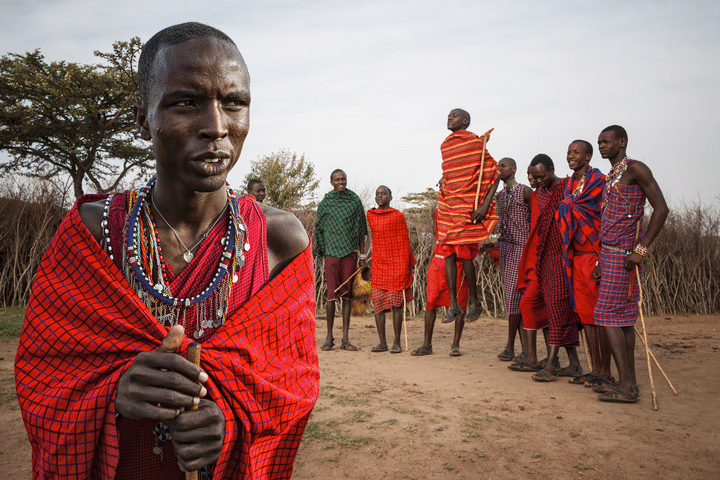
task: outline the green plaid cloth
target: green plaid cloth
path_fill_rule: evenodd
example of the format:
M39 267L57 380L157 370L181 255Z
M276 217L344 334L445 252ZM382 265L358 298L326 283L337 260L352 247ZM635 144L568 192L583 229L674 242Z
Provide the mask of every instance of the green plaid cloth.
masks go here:
M318 206L317 219L315 227L315 239L314 248L316 255L342 258L352 253L360 244L367 234L367 229L364 208L358 196L352 190L347 189L340 193L332 191L326 194Z

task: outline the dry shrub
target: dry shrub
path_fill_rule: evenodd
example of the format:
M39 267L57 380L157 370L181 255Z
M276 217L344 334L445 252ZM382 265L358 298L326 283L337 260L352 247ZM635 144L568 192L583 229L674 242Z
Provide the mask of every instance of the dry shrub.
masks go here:
M0 185L0 303L3 307L24 305L28 300L32 281L41 259L62 219L67 212L62 207L63 195L48 182L37 180L20 180L7 178Z
M662 230L651 246L651 253L644 262L643 283L643 308L646 313L652 315L671 314L714 314L720 312L720 209L716 206L708 206L697 202L692 204L685 204L670 213Z

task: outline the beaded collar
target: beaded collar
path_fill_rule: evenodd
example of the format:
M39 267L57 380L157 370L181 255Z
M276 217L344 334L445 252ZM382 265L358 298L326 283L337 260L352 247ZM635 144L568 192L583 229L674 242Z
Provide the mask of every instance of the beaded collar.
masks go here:
M171 326L181 322L187 331L188 320L195 329L193 336L198 339L204 336L206 329L216 328L224 323L232 283L238 280L236 273L244 265L245 259L244 252L250 250L247 227L238 211L238 202L232 190L226 186L230 218L227 231L221 242L224 247L216 273L209 285L196 296L185 298L176 298L171 295L167 282L167 276L158 234L150 207L150 198L156 179L154 176L145 187L131 194L129 198L135 197L128 215L123 235L123 269L133 288L161 324Z

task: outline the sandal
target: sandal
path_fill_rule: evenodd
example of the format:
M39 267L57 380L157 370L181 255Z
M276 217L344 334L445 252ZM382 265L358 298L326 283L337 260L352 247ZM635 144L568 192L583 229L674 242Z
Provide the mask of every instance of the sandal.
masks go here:
M569 366L561 368L557 371L557 376L562 377L578 377L582 375L584 370L582 368L579 364L575 369L571 369Z
M638 396L619 389L613 389L613 390L600 394L598 398L600 401L622 403L635 403L639 400Z
M340 347L340 349L350 351L356 351L359 349L353 345L348 341L347 342L343 342Z
M388 350L387 344L383 343L381 343L371 349L371 352L387 352Z
M413 356L421 356L430 355L433 353L432 348L432 346L427 347L423 346L420 347L412 351L411 354Z
M596 376L590 373L588 373L574 378L568 381L568 383L576 385L579 385L584 384L589 381L593 381L599 377Z
M326 341L321 347L320 346L321 350L326 351L332 350L332 349L334 346L334 340L329 340L331 341Z
M553 375L549 373L548 374L546 370L539 370L538 372L533 375L532 374L532 379L539 382L553 382L557 380L557 375Z
M524 351L519 354L515 356L512 360L512 361L516 363L520 363L523 362L526 355L526 351L525 353Z
M524 362L514 363L508 366L508 369L515 371L524 372L537 372L541 370L538 364L534 365L523 361Z
M457 357L462 355L460 350L458 346L455 346L451 347L449 354L451 356Z
M587 388L594 388L596 387L605 385L615 383L615 380L612 376L610 380L607 380L601 377L596 377L595 379L587 381L585 384L586 389Z
M466 322L469 323L473 322L479 319L480 315L482 312L480 308L474 307L468 309L465 319Z
M455 321L457 317L458 317L463 314L462 310L458 308L452 309L454 308L449 308L446 317L440 322L443 323L451 323Z
M498 358L502 361L512 361L514 357L514 352L507 349L504 349L501 353L497 355L497 359Z
M402 348L398 345L394 345L389 349L390 353L400 353L402 352Z

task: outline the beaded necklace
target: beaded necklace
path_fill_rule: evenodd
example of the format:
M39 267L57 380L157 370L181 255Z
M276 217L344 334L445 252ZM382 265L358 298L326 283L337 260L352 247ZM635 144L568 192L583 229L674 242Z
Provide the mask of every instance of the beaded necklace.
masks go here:
M620 180L627 168L627 162L628 158L626 156L623 160L613 165L610 171L606 177L606 187L603 193L603 210L607 202L609 193L611 189L616 187L617 184Z
M238 211L238 202L232 190L226 184L226 189L230 215L227 232L221 242L224 248L219 261L217 272L208 286L197 295L187 298L177 298L173 297L167 284L168 280L159 237L148 199L157 178L153 177L146 186L139 190L130 192L128 199L129 212L123 234L123 270L131 285L139 297L148 307L150 311L163 326L172 326L179 323L187 329L188 323L195 328L193 335L196 340L206 335L206 330L216 328L224 323L232 284L238 280L237 271L243 267L245 259L244 252L250 249L246 224Z
M577 186L576 187L573 191L571 195L572 197L576 197L582 193L585 183L585 178L587 174L587 170L586 172L581 178L578 182Z

